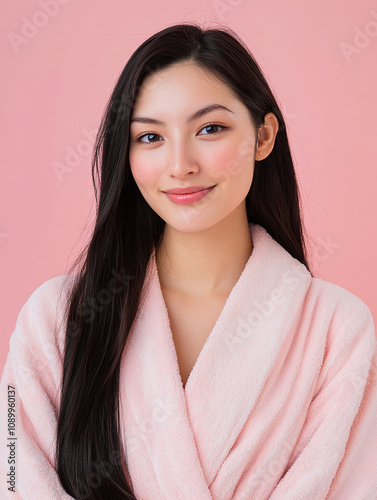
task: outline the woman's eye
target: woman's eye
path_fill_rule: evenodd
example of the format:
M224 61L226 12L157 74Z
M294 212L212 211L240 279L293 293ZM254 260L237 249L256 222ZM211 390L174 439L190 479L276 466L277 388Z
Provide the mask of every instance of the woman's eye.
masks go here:
M137 138L136 141L137 142L148 144L151 144L155 142L160 142L157 140L151 140L151 138L156 137L162 137L158 134L154 133L146 133ZM216 123L212 123L203 127L201 130L205 130L212 129L212 130L218 128L225 129L229 128L227 127ZM201 135L213 135L217 134L220 130L215 130L214 132L205 134L198 134ZM147 141L142 140L143 138L147 138Z
M148 137L148 140L150 140L150 137L157 136L162 137L157 134L153 133L147 133L145 134L144 134L138 138L137 137L137 142L141 142L145 143L150 144L154 142L158 142L159 141L146 142L141 140L142 138L147 137Z
M224 126L223 126L219 124L213 123L211 124L209 124L202 128L201 130L217 128L221 128L224 129L229 128ZM220 131L216 131L214 133L206 134L203 135L213 135L219 132ZM203 134L198 134L201 135Z

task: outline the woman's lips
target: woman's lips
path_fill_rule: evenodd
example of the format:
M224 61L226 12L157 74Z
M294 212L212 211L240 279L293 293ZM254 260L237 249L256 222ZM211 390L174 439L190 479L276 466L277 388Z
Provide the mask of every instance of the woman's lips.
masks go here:
M199 191L187 194L181 194L165 193L168 198L172 201L177 204L190 204L198 201L205 197L215 186L212 186L212 187Z

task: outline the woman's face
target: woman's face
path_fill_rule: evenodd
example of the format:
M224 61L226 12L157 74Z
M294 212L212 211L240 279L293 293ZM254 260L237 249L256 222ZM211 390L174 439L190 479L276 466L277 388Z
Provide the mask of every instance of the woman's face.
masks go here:
M256 132L247 109L225 84L192 63L184 62L151 75L143 82L131 118L129 159L133 177L147 203L166 223L177 230L186 232L203 230L230 216L244 203L253 180ZM178 188L197 187L202 189L213 187L211 190L188 197L167 195L166 191ZM206 112L199 111L214 105L226 107L229 111L219 107Z

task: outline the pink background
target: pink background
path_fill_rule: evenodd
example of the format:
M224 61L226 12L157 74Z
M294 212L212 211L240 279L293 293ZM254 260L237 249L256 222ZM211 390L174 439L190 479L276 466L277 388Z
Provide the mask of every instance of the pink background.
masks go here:
M47 279L64 273L84 245L94 213L94 198L90 170L92 131L97 129L102 112L118 75L137 46L155 32L172 24L194 21L215 27L220 23L230 26L244 39L265 72L285 117L304 204L304 221L311 238L312 267L317 277L344 287L362 299L377 318L376 284L377 144L377 5L375 0L303 2L299 0L256 2L246 0L150 1L141 2L77 0L3 0L0 8L1 58L0 232L1 278L0 301L2 305L0 351L0 370L3 370L10 338L19 311L32 292ZM58 163L68 169L59 177L53 169Z

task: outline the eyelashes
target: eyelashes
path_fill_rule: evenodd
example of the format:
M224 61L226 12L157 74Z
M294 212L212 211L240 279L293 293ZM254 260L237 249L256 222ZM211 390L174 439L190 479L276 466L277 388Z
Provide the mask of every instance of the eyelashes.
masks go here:
M219 123L217 123L213 122L215 123L210 123L206 125L199 130L201 130L212 127L218 127L223 130L230 128L227 126L222 125ZM221 132L221 130L218 131L211 134L203 134L206 135L215 135ZM200 135L202 135L201 133Z
M157 141L147 142L141 140L141 139L148 136L155 136L162 137L158 134L154 133L145 133L135 139L135 142L140 143L148 144L152 144L161 141ZM204 126L199 130L201 130L212 127L216 127L220 128L224 130L230 128L219 123L212 122ZM217 134L221 132L222 130L216 132L208 134L198 134L201 135L205 135L212 136Z

